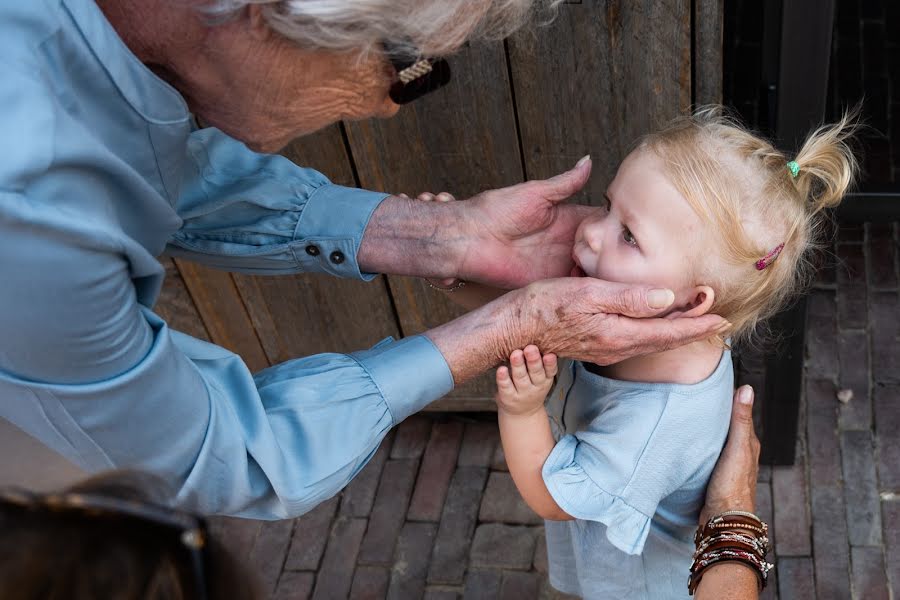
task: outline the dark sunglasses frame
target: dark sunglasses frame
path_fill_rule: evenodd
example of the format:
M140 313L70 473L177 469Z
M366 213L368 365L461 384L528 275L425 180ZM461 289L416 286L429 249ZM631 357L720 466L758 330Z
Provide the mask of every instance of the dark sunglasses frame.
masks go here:
M399 105L407 104L446 85L451 77L449 63L444 59L436 59L416 57L418 52L383 41L382 46L397 75L397 80L390 86L389 95L393 102Z
M0 488L0 507L23 511L41 511L62 516L67 515L77 515L93 519L112 522L116 519L132 519L141 524L151 526L156 533L170 532L173 536L173 542L187 551L193 581L189 582L194 597L203 600L208 599L207 575L208 555L208 529L204 519L192 514L156 504L93 494L72 492L48 494L36 494L20 488Z

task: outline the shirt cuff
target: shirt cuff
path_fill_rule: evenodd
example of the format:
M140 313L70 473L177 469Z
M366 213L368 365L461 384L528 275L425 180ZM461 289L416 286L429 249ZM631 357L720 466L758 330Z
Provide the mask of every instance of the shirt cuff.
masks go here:
M326 184L318 188L309 198L301 213L293 236L292 251L301 271L322 271L341 277L370 281L377 274L361 273L357 260L357 255L363 234L375 209L389 194L352 188L331 184Z
M368 350L350 354L368 373L384 398L392 415L394 425L398 424L409 416L419 411L432 402L452 391L454 385L449 366L441 353L426 336L416 335L398 341L388 338Z

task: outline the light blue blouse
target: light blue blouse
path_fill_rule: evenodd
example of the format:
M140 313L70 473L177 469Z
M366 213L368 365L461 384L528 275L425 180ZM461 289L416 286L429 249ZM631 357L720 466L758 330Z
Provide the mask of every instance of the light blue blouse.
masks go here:
M266 518L301 514L339 490L364 466L389 428L453 389L447 363L427 337L387 340L369 350L351 354L324 354L286 362L252 375L240 358L227 350L172 330L153 311L165 273L156 258L162 251L225 269L261 274L319 271L350 278L371 279L360 271L355 257L369 217L386 195L333 185L322 175L277 156L256 154L214 128L195 131L183 97L141 64L120 39L92 0L0 0L0 389L0 415L88 471L133 466L162 474L177 486L179 504L200 511ZM310 244L320 249L315 257L304 250ZM334 262L329 258L337 250L346 260Z
M588 599L657 600L688 598L687 581L693 548L691 539L704 501L706 486L728 433L733 393L733 372L730 352L725 351L715 371L701 383L689 385L626 382L607 378L588 371L583 363L567 361L561 367L559 378L546 403L557 444L543 466L543 479L556 503L576 520L545 522L551 583L556 589Z

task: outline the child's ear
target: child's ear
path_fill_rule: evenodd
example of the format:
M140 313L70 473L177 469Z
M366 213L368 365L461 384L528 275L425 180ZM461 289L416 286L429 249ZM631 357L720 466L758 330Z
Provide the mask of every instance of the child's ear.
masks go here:
M695 287L689 303L684 306L681 316L686 317L698 317L707 314L712 307L715 299L715 294L713 288L703 285Z

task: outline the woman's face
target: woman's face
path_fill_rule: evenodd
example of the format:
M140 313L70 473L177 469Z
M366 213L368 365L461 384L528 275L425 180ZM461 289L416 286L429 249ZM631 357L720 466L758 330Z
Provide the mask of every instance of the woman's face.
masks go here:
M395 75L392 65L382 52L372 52L362 58L356 53L311 50L303 48L269 28L265 22L250 15L245 18L209 27L206 48L214 49L213 76L226 83L227 92L191 94L191 86L179 86L195 113L204 121L247 143L254 151L275 152L294 139L342 120L361 120L373 117L387 118L395 115L400 107L389 98L388 92Z
M662 159L652 152L639 150L630 154L620 166L615 178L608 188L604 206L582 222L575 236L573 259L586 275L614 282L646 284L669 288L675 292L676 304L688 301L694 286L693 275L696 270L695 260L707 255L708 239L701 221L686 200L668 180L664 174Z

